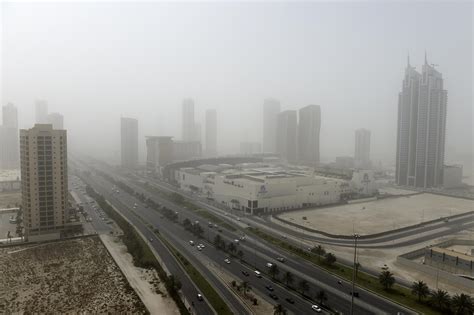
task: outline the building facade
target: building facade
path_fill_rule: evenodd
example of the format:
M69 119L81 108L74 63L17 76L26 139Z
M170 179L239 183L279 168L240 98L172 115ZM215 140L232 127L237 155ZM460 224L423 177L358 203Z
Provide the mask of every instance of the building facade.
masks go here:
M58 113L51 113L50 115L49 113L47 117L48 123L53 125L53 129L64 129L64 116Z
M18 117L17 108L12 104L10 103L2 107L2 124L0 127L0 169L18 169L20 160L19 159L19 140L18 121Z
M69 218L68 207L68 180L67 157L67 135L65 130L54 130L50 124L36 124L33 128L20 131L21 180L22 202L25 233L26 239L31 240L35 238L58 238L64 229Z
M274 99L265 99L263 106L263 153L276 153L277 139L277 118L280 111L280 102Z
M138 120L132 118L128 118L122 117L121 120L121 163L122 167L134 169L138 166Z
M396 184L425 188L438 187L443 184L443 172L445 149L446 116L447 108L447 92L444 88L442 74L435 69L433 65L429 65L425 56L425 60L421 74L412 67L408 61L401 93L399 93L396 165Z
M288 163L295 164L297 161L298 152L297 151L297 112L294 110L287 110L278 114L277 129L277 144L276 151L282 159L286 160Z
M452 188L456 188L463 187L464 185L462 181L463 173L463 166L461 165L445 165L443 171L444 172L443 177L443 187L448 189Z
M370 168L370 146L371 132L366 129L359 129L355 131L355 148L354 159L355 167L358 168L365 169Z
M150 136L146 138L147 157L146 162L147 171L156 174L161 174L161 168L170 163L173 162L173 142L172 137L162 136Z
M263 167L230 169L221 164L222 171L210 171L203 167L195 168L183 168L177 171L176 178L181 189L200 193L232 209L241 211L250 214L259 214L332 204L339 202L351 194L351 189L349 181L312 175L311 171L284 170L279 168Z
M48 105L46 101L42 100L37 100L35 103L35 113L36 123L41 124L47 124L48 122Z
M205 155L210 157L217 156L217 113L215 109L207 109L205 116Z
M194 99L185 99L182 104L182 141L188 142L189 141L196 141L196 132L194 108Z
M298 140L298 158L299 162L305 165L316 165L320 160L320 139L321 117L321 110L319 105L309 105L299 110Z

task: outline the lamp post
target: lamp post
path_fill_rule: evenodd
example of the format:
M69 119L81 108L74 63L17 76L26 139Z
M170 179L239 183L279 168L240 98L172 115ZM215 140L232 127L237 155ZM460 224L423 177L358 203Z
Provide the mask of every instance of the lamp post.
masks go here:
M355 233L353 234L354 240L354 256L353 267L352 284L351 303L350 314L353 315L354 296L355 290L355 282L356 268L357 250L357 240L359 237L359 235Z

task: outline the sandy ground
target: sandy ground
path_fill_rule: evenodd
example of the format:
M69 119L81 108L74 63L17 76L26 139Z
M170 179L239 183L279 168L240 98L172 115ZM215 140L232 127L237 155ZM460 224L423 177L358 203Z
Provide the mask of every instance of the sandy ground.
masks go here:
M135 292L130 286L100 240L96 237L88 237L34 245L24 245L12 247L0 248L0 298L0 309L4 309L6 313L45 313L54 314L101 313L133 313L138 314L145 313L145 307Z
M420 194L409 196L391 198L348 205L320 208L284 213L280 217L298 224L311 228L335 234L351 234L355 232L362 234L371 234L412 225L446 216L467 212L473 210L473 201L464 199L450 197L431 194ZM307 218L305 221L303 217Z
M21 192L20 191L16 192L0 192L0 208L8 208L17 206L22 203L21 202Z
M133 257L128 253L124 244L116 237L108 235L100 235L100 237L116 262L126 277L132 287L137 293L151 314L179 314L179 311L174 301L169 297L163 296L156 292L156 290L153 284L159 282L159 278L156 273L148 270L136 267L133 264ZM167 292L163 284L159 283L158 287L160 292Z
M273 314L273 305L269 303L263 299L256 293L252 289L248 290L248 291L245 297L242 291L238 291L236 287L233 288L231 282L235 280L238 285L241 281L241 279L236 278L232 275L224 270L212 264L208 268L221 279L234 293L234 294L238 295L254 314L258 315L269 314ZM258 305L253 305L253 302L251 300L252 297L256 297L258 301Z

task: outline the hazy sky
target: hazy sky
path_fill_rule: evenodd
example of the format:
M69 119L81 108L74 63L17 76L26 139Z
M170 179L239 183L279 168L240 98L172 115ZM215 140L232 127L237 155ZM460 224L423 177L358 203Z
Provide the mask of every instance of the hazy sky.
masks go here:
M354 130L362 127L372 130L372 159L394 161L397 117L397 103L408 51L413 65L420 69L426 48L430 64L434 62L443 74L448 92L447 159L451 161L465 160L473 146L473 8L470 2L445 3L441 2L369 2L365 3L345 2L282 2L169 3L159 2L129 3L99 2L77 3L2 3L1 8L1 105L11 102L19 107L20 127L30 127L33 121L35 99L48 100L50 111L63 113L72 148L91 151L102 156L119 155L119 119L121 115L139 118L142 153L144 157L144 135L164 135L181 136L181 102L184 97L193 97L196 104L196 119L204 124L204 109L216 107L218 115L218 147L220 152L228 153L237 152L240 140L261 141L262 102L265 97L274 97L281 101L283 109L297 109L309 104L319 104L322 110L321 155L324 161L339 155L352 155L354 148Z

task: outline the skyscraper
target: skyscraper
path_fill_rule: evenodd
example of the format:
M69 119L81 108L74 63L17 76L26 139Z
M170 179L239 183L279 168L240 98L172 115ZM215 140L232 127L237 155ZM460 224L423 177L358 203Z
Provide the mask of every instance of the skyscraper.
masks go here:
M172 137L164 136L146 136L147 156L146 163L147 171L156 174L160 174L161 168L165 166L173 161L173 149L174 145L173 142Z
M122 167L130 168L132 169L138 167L138 123L137 119L121 117L121 163Z
M293 164L297 162L297 112L294 110L287 110L278 114L277 129L277 138L276 151L282 159L284 159Z
M371 132L366 129L359 129L355 131L355 146L354 163L357 168L370 168L370 142Z
M15 169L19 167L19 146L18 123L18 117L17 108L12 104L10 103L2 107L2 124L0 127L0 169Z
M443 89L443 83L442 74L435 69L433 65L429 65L425 53L425 62L422 68L422 73L417 72L410 64L409 59L406 67L402 90L399 94L396 164L396 184L427 188L440 186L443 182L443 172L445 145L446 113L447 109L447 91Z
M194 103L193 99L185 99L182 104L182 140L185 141L195 141L196 139L195 133L196 133L194 113Z
M40 124L44 124L48 123L48 105L46 101L42 100L37 100L35 104L36 123Z
M217 113L215 109L207 109L205 116L205 152L206 156L217 156Z
M50 124L36 124L33 128L20 131L21 180L23 216L26 238L31 241L35 238L42 239L59 237L69 218L68 207L68 184L67 151L67 135L65 130L54 130Z
M64 129L63 122L64 119L62 114L57 113L52 113L47 116L48 122L50 124L52 124L54 129Z
M299 155L298 158L302 164L313 165L319 162L320 158L320 138L321 116L321 110L319 105L309 105L300 109L299 112L298 139L298 151Z
M2 116L3 126L5 127L18 128L18 113L17 109L13 104L9 103L7 105L2 107Z
M278 100L272 99L265 99L263 106L263 153L275 153L277 145L277 117L280 112L280 104Z

